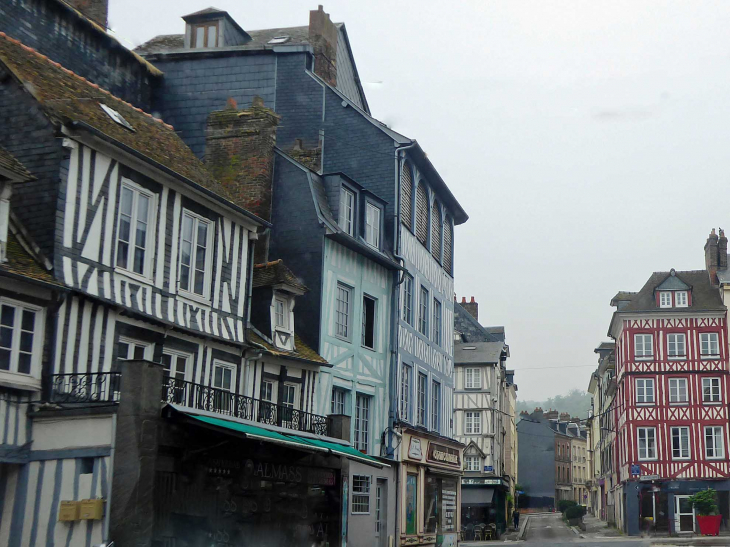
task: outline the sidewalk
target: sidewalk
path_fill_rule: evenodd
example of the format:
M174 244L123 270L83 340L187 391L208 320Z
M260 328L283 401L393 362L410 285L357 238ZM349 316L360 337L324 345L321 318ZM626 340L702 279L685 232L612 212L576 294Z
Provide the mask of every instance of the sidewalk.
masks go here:
M624 535L617 529L610 526L605 522L592 515L588 514L583 517L584 531L577 527L572 527L573 530L579 537L588 539L611 538L621 537Z

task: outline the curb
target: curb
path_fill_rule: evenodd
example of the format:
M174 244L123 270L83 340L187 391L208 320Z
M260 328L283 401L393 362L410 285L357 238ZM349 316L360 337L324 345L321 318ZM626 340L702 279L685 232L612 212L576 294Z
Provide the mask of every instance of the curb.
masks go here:
M517 537L518 540L524 540L528 529L528 525L530 520L530 515L527 513L520 524L519 531Z
M715 537L703 537L681 538L673 537L652 539L650 543L652 545L694 546L725 546L730 544L730 539L726 536L719 536Z

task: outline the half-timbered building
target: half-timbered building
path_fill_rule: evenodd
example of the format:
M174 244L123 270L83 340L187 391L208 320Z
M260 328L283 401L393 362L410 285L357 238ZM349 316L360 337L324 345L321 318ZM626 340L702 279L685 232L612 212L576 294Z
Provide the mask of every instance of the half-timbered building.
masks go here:
M655 272L638 293L620 293L611 303L616 306L608 333L615 340L616 372L616 394L613 407L616 427L615 448L619 483L617 521L628 534L636 535L644 525L677 533L693 531L695 524L694 511L687 498L698 490L711 487L719 491L721 510L727 519L730 470L728 466L728 373L726 309L708 270Z

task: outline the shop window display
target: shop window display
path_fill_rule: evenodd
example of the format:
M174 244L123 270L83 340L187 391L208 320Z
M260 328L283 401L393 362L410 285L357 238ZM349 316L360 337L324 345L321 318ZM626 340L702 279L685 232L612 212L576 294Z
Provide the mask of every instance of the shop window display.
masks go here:
M456 513L457 483L454 479L427 474L424 497L424 514L425 533L435 533L439 535L446 533L452 533L456 531Z

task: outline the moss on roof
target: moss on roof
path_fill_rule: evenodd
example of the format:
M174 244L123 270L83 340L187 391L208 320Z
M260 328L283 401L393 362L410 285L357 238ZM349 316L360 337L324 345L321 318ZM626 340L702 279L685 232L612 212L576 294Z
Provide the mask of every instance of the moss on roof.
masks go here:
M314 363L329 365L328 361L321 356L304 342L299 336L295 334L294 343L295 341L295 351L287 351L279 349L266 341L253 330L249 330L249 341L259 346L271 355L281 357L307 361Z
M17 179L16 182L26 182L34 179L34 178L24 165L2 147L0 147L0 168L9 172Z
M290 269L280 259L278 260L255 265L254 267L252 284L254 288L278 285L288 285L303 292L309 290L304 284L303 285Z
M62 286L47 269L40 264L21 244L15 235L9 230L6 251L7 262L0 263L0 274L7 273L24 277L58 286Z

